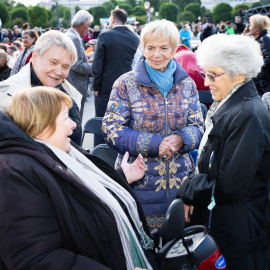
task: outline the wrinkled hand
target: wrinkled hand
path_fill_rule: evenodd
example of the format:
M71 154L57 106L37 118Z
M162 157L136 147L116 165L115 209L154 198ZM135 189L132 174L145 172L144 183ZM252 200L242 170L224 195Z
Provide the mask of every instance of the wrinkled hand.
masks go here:
M190 221L189 214L189 212L191 216L193 214L194 206L191 205L189 206L185 204L184 205L185 217L185 221L189 223Z
M145 169L146 169L143 159L142 155L140 153L139 155L135 161L131 164L128 163L129 154L127 151L124 156L122 161L121 166L128 182L130 184L139 180L142 179L145 173Z
M181 148L183 144L182 137L180 135L176 134L173 134L163 139L163 141L167 142L174 147L174 151L170 154L172 155L165 155L167 156L166 160L168 159L176 152Z
M100 91L96 91L94 92L96 97L97 95L98 97L99 92Z
M162 158L165 156L168 157L165 160L169 159L175 152L175 147L169 142L168 142L164 139L163 139L160 144L159 147L159 157Z

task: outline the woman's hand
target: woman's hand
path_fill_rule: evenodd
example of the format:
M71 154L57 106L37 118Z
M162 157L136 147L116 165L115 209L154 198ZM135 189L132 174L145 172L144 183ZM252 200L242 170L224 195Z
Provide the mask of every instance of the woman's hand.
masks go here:
M189 212L191 216L193 213L194 206L191 205L189 206L185 204L184 205L185 217L185 221L189 223L190 221L189 214Z
M166 160L172 156L175 152L175 148L171 143L166 141L166 138L162 140L159 146L159 157L162 158L165 156L168 157L164 160Z
M243 35L248 36L250 35L249 31L249 27L248 26L244 29L243 34Z
M142 179L145 173L145 169L146 169L143 159L142 155L140 153L139 155L135 161L131 164L128 163L129 154L127 151L124 156L122 161L121 166L128 182L130 184L139 180Z
M161 157L165 156L168 157L164 160L167 160L176 152L181 148L183 144L182 137L180 135L176 134L173 134L163 139L163 141L161 143L164 141L164 143L166 142L170 144L173 148L169 148L172 149L174 148L174 150L169 152L169 154L161 156L159 153L160 158ZM161 147L161 144L160 145Z

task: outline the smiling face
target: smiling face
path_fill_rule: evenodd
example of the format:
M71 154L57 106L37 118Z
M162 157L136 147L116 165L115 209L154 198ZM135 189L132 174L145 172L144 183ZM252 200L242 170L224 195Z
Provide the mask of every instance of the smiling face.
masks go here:
M56 46L51 49L47 50L40 58L33 50L32 59L32 63L34 71L37 76L41 82L44 86L53 87L55 88L58 85L62 83L64 79L68 76L71 65L71 57L65 49L63 49L59 46Z
M70 142L70 138L68 138L76 127L76 123L71 120L68 116L69 111L66 105L63 104L62 109L60 113L56 119L56 128L53 134L52 134L47 130L46 130L37 136L37 138L53 145L66 153L70 151L71 147Z
M36 39L35 37L33 38L31 38L29 34L27 34L27 33L23 35L23 41L24 47L26 47L28 49L33 45Z
M215 82L212 81L206 76L204 83L205 86L209 86L210 88L213 100L218 101L220 101L224 99L227 95L236 85L237 84L243 82L244 80L240 82L237 77L236 81L232 81L231 79L222 67L218 67L214 68L206 68L204 73L208 73L214 75L218 75L222 73L226 73L216 78L215 77Z
M146 59L149 66L161 72L164 72L167 68L168 65L170 61L174 56L176 51L176 47L173 51L169 41L162 41L158 40L156 41L152 41L150 40L146 45L144 51L144 55Z

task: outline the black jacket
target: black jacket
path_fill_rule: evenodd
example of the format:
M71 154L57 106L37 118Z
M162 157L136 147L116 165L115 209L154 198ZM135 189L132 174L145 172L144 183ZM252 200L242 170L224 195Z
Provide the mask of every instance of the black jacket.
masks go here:
M92 83L94 91L100 91L100 94L105 94L109 96L111 92L113 84L121 75L132 70L132 62L138 46L140 41L138 36L132 32L125 26L120 26L114 28L110 30L99 34L97 45L94 56L92 67Z
M267 30L263 30L265 31L262 31L258 38L256 39L259 43L261 47L262 55L263 53L264 64L261 71L255 79L254 77L254 82L256 86L257 90L260 94L263 94L270 91L270 38L267 34Z
M202 41L212 35L212 31L213 31L212 27L207 26L203 31L200 38L201 40Z
M7 67L6 69L1 72L0 70L0 82L5 80L9 78L11 70L11 69Z
M218 176L216 182L215 196L216 205L213 210L211 230L214 237L221 249L226 259L237 258L260 250L266 243L270 243L270 231L269 220L270 212L268 194L268 190L270 182L270 118L255 88L253 81L249 81L235 92L217 111L213 116L213 127L208 137L208 142L205 147L198 164L200 174L190 176L186 181L187 189L183 192L186 194L190 191L195 189L208 173L210 154L214 151L217 159L218 169ZM199 214L203 214L199 218L199 223L208 224L208 216L204 217L203 213L197 209L197 219ZM198 200L204 196L203 192L198 193ZM195 203L186 199L184 194L184 201L189 204ZM211 192L208 196L206 204L210 203ZM184 191L180 188L179 194Z
M85 188L75 175L69 172L58 158L45 146L37 143L28 136L0 110L0 241L0 269L19 270L25 269L30 270L34 269L43 270L47 269L60 270L70 269L88 270L127 269L121 242L114 217L109 208L92 192ZM77 149L83 152L93 163L130 192L134 196L129 186L112 167L97 157L89 155L79 147L74 144ZM137 201L140 218L144 225L145 231L150 234L140 205Z

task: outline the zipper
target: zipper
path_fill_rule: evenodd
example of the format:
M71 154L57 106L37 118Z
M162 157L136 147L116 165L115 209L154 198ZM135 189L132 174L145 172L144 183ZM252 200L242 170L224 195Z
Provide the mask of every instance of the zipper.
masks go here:
M166 185L167 201L167 209L168 209L170 204L169 197L169 161L167 160L165 161L166 165ZM165 114L166 130L166 137L168 136L167 132L168 128L168 107L167 109L168 101L166 96L165 101Z

